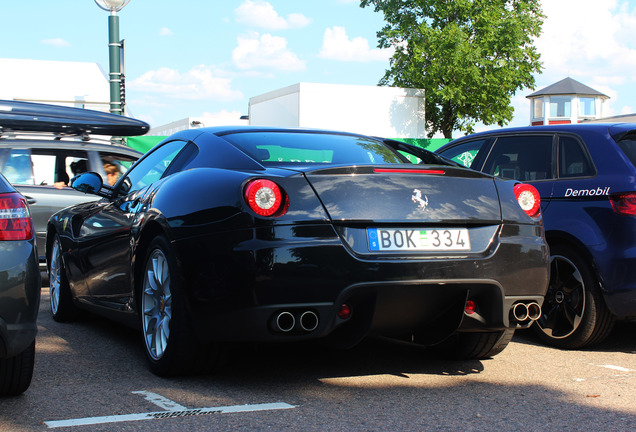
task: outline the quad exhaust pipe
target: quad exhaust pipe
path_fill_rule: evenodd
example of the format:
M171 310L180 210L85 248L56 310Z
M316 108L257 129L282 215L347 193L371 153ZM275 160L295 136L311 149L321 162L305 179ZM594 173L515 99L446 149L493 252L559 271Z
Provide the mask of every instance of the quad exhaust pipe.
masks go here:
M541 314L541 306L536 302L527 302L529 303L518 302L513 305L511 311L512 315L517 322L523 323L527 321L533 322L540 318Z
M296 329L297 331L308 332L314 331L319 326L319 320L318 315L314 312L309 310L307 311L297 312L295 316L292 312L286 311L280 312L274 316L272 321L274 330L284 333L288 333Z

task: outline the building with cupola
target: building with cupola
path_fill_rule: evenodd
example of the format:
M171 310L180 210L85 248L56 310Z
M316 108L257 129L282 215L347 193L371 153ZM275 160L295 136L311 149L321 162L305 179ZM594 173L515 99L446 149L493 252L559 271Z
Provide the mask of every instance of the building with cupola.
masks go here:
M531 122L532 126L577 123L584 121L600 119L604 117L604 102L610 97L569 77L542 89L527 96L531 103Z

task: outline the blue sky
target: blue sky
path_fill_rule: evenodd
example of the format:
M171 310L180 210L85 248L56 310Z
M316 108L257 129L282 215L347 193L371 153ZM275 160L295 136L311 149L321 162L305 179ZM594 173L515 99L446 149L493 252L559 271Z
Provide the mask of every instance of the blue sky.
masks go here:
M383 16L370 8L360 9L358 0L243 0L228 1L208 0L132 0L120 13L120 35L126 42L127 103L131 114L157 126L187 117L209 116L234 118L247 113L249 98L300 82L376 85L388 66L389 52L378 50L376 32L383 26ZM636 37L636 0L541 0L546 18L543 35L536 41L544 66L543 74L536 76L537 90L569 76L611 97L606 116L636 112ZM108 71L108 13L98 8L93 0L21 0L2 3L3 24L0 28L3 44L0 57L9 58L87 62L96 62ZM525 88L514 97L515 117L511 125L529 124L529 104L525 96L533 91Z

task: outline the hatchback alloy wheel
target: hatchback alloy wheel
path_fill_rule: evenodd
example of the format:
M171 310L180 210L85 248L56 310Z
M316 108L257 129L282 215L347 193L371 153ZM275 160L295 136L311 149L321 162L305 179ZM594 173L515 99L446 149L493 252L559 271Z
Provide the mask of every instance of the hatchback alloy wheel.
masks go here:
M574 349L597 343L606 338L613 327L615 319L605 304L596 275L592 271L592 265L575 249L567 245L555 244L550 247L551 253L551 271L549 285L542 308L542 315L533 327L539 338L546 343L560 348Z
M551 262L551 272L549 288L545 298L542 317L538 320L538 324L546 335L552 338L559 339L566 338L575 332L581 323L584 313L586 300L585 285L580 272L571 260L563 256L553 256Z

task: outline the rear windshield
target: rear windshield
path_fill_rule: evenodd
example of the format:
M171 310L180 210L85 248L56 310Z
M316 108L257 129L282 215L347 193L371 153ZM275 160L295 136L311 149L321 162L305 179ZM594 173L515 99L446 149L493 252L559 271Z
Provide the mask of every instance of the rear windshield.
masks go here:
M224 135L223 138L242 150L254 159L265 166L269 165L318 164L383 164L410 163L408 159L379 141L365 137L324 133L274 132L244 132Z
M621 149L631 162L634 167L636 167L636 137L630 136L621 140L617 143Z

